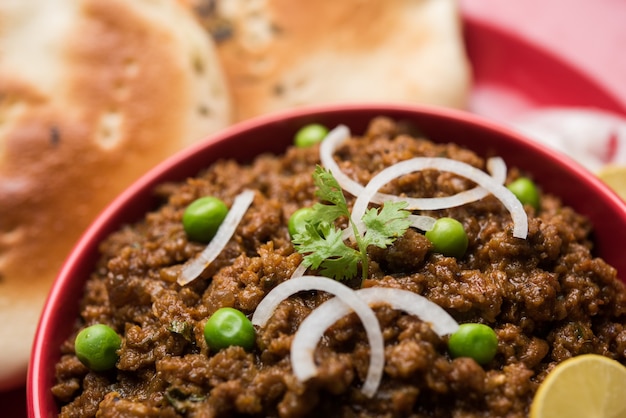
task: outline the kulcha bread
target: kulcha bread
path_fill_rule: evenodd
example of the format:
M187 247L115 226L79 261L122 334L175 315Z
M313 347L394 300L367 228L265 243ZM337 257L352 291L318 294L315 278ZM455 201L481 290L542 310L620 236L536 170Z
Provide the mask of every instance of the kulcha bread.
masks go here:
M232 122L231 101L212 41L187 8L175 0L45 0L5 0L0 3L0 335L0 390L24 382L34 330L50 285L71 248L99 211L134 180L166 157Z
M304 105L352 101L390 101L428 104L459 108L466 108L471 80L471 70L465 51L461 30L460 16L456 0L313 0L190 0L202 22L218 41L218 51L233 93L237 120L245 119L268 112Z

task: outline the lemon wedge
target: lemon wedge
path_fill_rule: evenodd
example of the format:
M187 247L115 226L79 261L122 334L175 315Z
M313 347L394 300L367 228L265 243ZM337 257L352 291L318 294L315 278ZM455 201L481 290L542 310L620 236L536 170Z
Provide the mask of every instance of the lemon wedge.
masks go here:
M621 418L626 417L626 367L618 362L603 356L594 354L586 354L568 359L555 367L541 384L533 400L530 411L530 418L552 418L557 417L580 418Z
M597 174L599 178L618 194L622 199L626 200L626 166L616 165L608 165L599 170Z

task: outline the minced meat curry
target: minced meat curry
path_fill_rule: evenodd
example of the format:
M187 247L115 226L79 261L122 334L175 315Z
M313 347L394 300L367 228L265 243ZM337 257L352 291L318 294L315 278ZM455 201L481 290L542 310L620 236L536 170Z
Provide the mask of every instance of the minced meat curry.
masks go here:
M317 291L301 292L282 301L265 327L258 328L252 349L232 346L219 350L209 350L202 331L209 317L221 307L233 307L250 317L266 294L290 277L304 257L293 248L287 221L296 210L319 202L312 174L320 162L318 145L307 148L290 148L283 156L263 155L245 166L229 160L217 162L195 178L179 184L163 184L155 190L165 203L136 224L123 227L102 243L100 263L87 283L76 331L62 347L62 356L56 367L57 380L52 390L64 417L353 417L525 417L537 387L555 365L572 356L593 352L626 362L626 292L613 267L593 255L589 221L551 195L541 194L539 209L525 204L529 230L526 239L513 238L511 214L493 195L459 207L422 212L435 218L448 217L461 221L468 238L467 252L458 258L439 254L421 230L410 228L387 248L370 247L367 277L343 282L352 287L388 287L404 289L422 295L445 309L457 321L487 324L497 333L497 354L482 366L470 357L450 357L446 336L440 338L425 321L384 305L374 307L384 338L385 371L375 396L367 397L360 391L369 365L369 347L363 325L354 313L344 317L327 330L315 353L318 375L301 383L293 374L289 348L301 321L331 295ZM416 156L444 157L459 160L486 171L484 158L452 144L437 144L405 133L390 119L377 118L362 137L350 138L334 155L344 173L364 185L381 169ZM181 220L185 207L202 196L217 196L230 207L235 196L246 188L255 191L254 199L225 248L198 278L183 286L176 283L184 263L202 251L207 244L187 239ZM74 338L81 329L93 324L106 324L118 332L122 341L114 369L99 372L91 371L74 354ZM475 186L471 181L449 173L427 170L407 175L383 188L384 193L427 197L451 195ZM507 184L521 175L514 167L507 172ZM355 199L346 193L349 206Z

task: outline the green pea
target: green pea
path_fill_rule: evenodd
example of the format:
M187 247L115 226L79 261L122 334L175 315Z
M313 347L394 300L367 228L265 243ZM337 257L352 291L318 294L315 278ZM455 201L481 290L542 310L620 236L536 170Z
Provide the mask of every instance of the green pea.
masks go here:
M459 258L465 254L468 246L468 238L462 224L458 221L452 218L443 217L437 220L431 230L425 233L426 238L430 240L434 247L434 251L447 256L451 256Z
M498 345L498 339L494 330L487 325L475 323L461 324L458 330L450 336L448 343L448 348L451 354L454 358L461 357L468 357L472 358L478 363L483 365L491 361L494 357L497 351Z
M254 345L255 341L255 330L250 320L241 312L236 309L228 307L224 307L217 310L207 321L204 328L204 334L206 342L211 349L217 351L234 345L242 347L247 350L251 349Z
M213 237L226 216L228 212L228 208L224 202L218 198L209 196L198 199L191 203L184 211L182 220L184 229L187 235L191 240L203 242L209 242Z
M309 147L313 145L322 141L326 137L328 133L328 129L324 126L320 124L310 124L304 126L297 131L294 138L294 143L297 147L304 148Z
M507 186L510 191L514 194L523 205L527 204L531 206L537 210L539 210L540 206L540 197L538 189L535 184L532 180L526 177L520 177L511 183Z
M288 230L292 238L298 233L302 233L305 229L305 225L308 220L310 220L313 213L313 209L309 207L305 207L297 210L293 213L289 219L288 224Z
M118 359L117 351L121 346L121 338L113 329L106 325L102 324L95 324L80 331L75 340L75 351L76 355L81 362L90 369L96 371L104 371L114 367Z

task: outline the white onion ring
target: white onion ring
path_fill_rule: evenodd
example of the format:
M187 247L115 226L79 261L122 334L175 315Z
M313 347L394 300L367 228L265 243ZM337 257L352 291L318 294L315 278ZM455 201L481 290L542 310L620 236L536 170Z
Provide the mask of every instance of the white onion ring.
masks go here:
M368 304L358 297L354 290L332 279L320 276L302 276L297 278L288 280L280 284L270 291L262 300L253 314L252 323L261 327L265 325L281 301L298 292L308 290L315 290L324 291L332 294L345 305L347 305L357 314L364 325L370 346L370 362L366 378L361 391L369 398L374 395L383 372L384 362L384 342L381 330L376 316ZM300 381L304 381L316 375L317 369L314 363L308 363L308 367L299 365L297 359L292 358L292 365L295 375ZM303 322L301 326L307 321L308 317Z
M337 181L343 189L354 196L358 196L363 189L363 186L357 182L353 180L342 171L337 163L334 159L333 156L339 146L350 137L350 129L344 125L339 125L329 132L322 142L319 149L320 157L320 161L325 168L331 171Z
M340 319L352 312L351 308L340 299L334 298L327 301L315 309L301 324L294 337L291 348L291 360L294 373L299 379L304 380L315 375L317 368L315 364L313 355L318 343L328 328ZM422 296L407 290L381 287L374 287L355 291L358 297L370 305L382 303L388 304L394 309L401 310L418 317L423 321L429 323L435 332L440 336L452 334L458 329L459 325L443 308ZM372 376L368 374L368 378L376 379L364 383L362 390L364 394L371 397L378 389L382 375L382 368L381 373ZM378 324L363 323L366 330Z
M426 198L404 197L377 192L371 199L371 203L381 204L386 201L403 202L408 203L407 210L436 210L460 206L481 199L491 193L483 187L477 186L471 189L449 196L434 198ZM358 196L364 191L364 186L353 180L343 172L333 157L336 150L342 143L350 137L350 131L345 125L339 125L329 133L320 145L320 160L323 166L330 171L343 189L354 196ZM503 185L506 178L507 167L503 159L499 157L491 157L487 162L487 169L496 181Z
M370 305L385 303L389 305L394 309L403 311L409 314L413 315L430 324L432 328L440 337L451 334L457 331L459 327L458 322L447 312L439 305L420 295L408 290L385 287L371 287L356 290L357 295Z
M307 267L306 267L304 262L303 262L298 265L298 266L294 271L290 277L291 279L303 276L306 271L309 268Z
M411 222L411 226L418 229L422 231L430 231L433 227L436 219L432 217L423 215L416 215L410 214L408 217Z
M199 277L209 264L214 261L228 243L249 207L253 201L255 193L251 190L245 190L236 196L231 207L222 223L219 227L211 241L201 253L198 257L190 260L183 266L181 273L177 281L179 285L184 286Z
M352 218L360 234L364 233L365 227L362 218L372 198L381 187L398 177L413 172L428 169L450 172L467 178L487 190L502 202L511 214L514 223L513 236L519 238L525 239L528 232L528 223L527 216L522 205L515 195L503 185L483 171L463 162L445 158L418 157L400 162L383 170L373 177L363 191L357 198L352 209ZM344 232L344 237L354 237L352 228L347 228ZM433 202L439 198L431 198Z
M473 188L455 194L450 196L420 198L394 195L381 193L376 193L370 202L377 204L381 204L386 201L407 202L406 210L437 210L461 206L481 199L490 194L490 191L480 185ZM487 160L487 169L495 181L502 185L506 179L507 168L504 160L500 157L492 157Z

